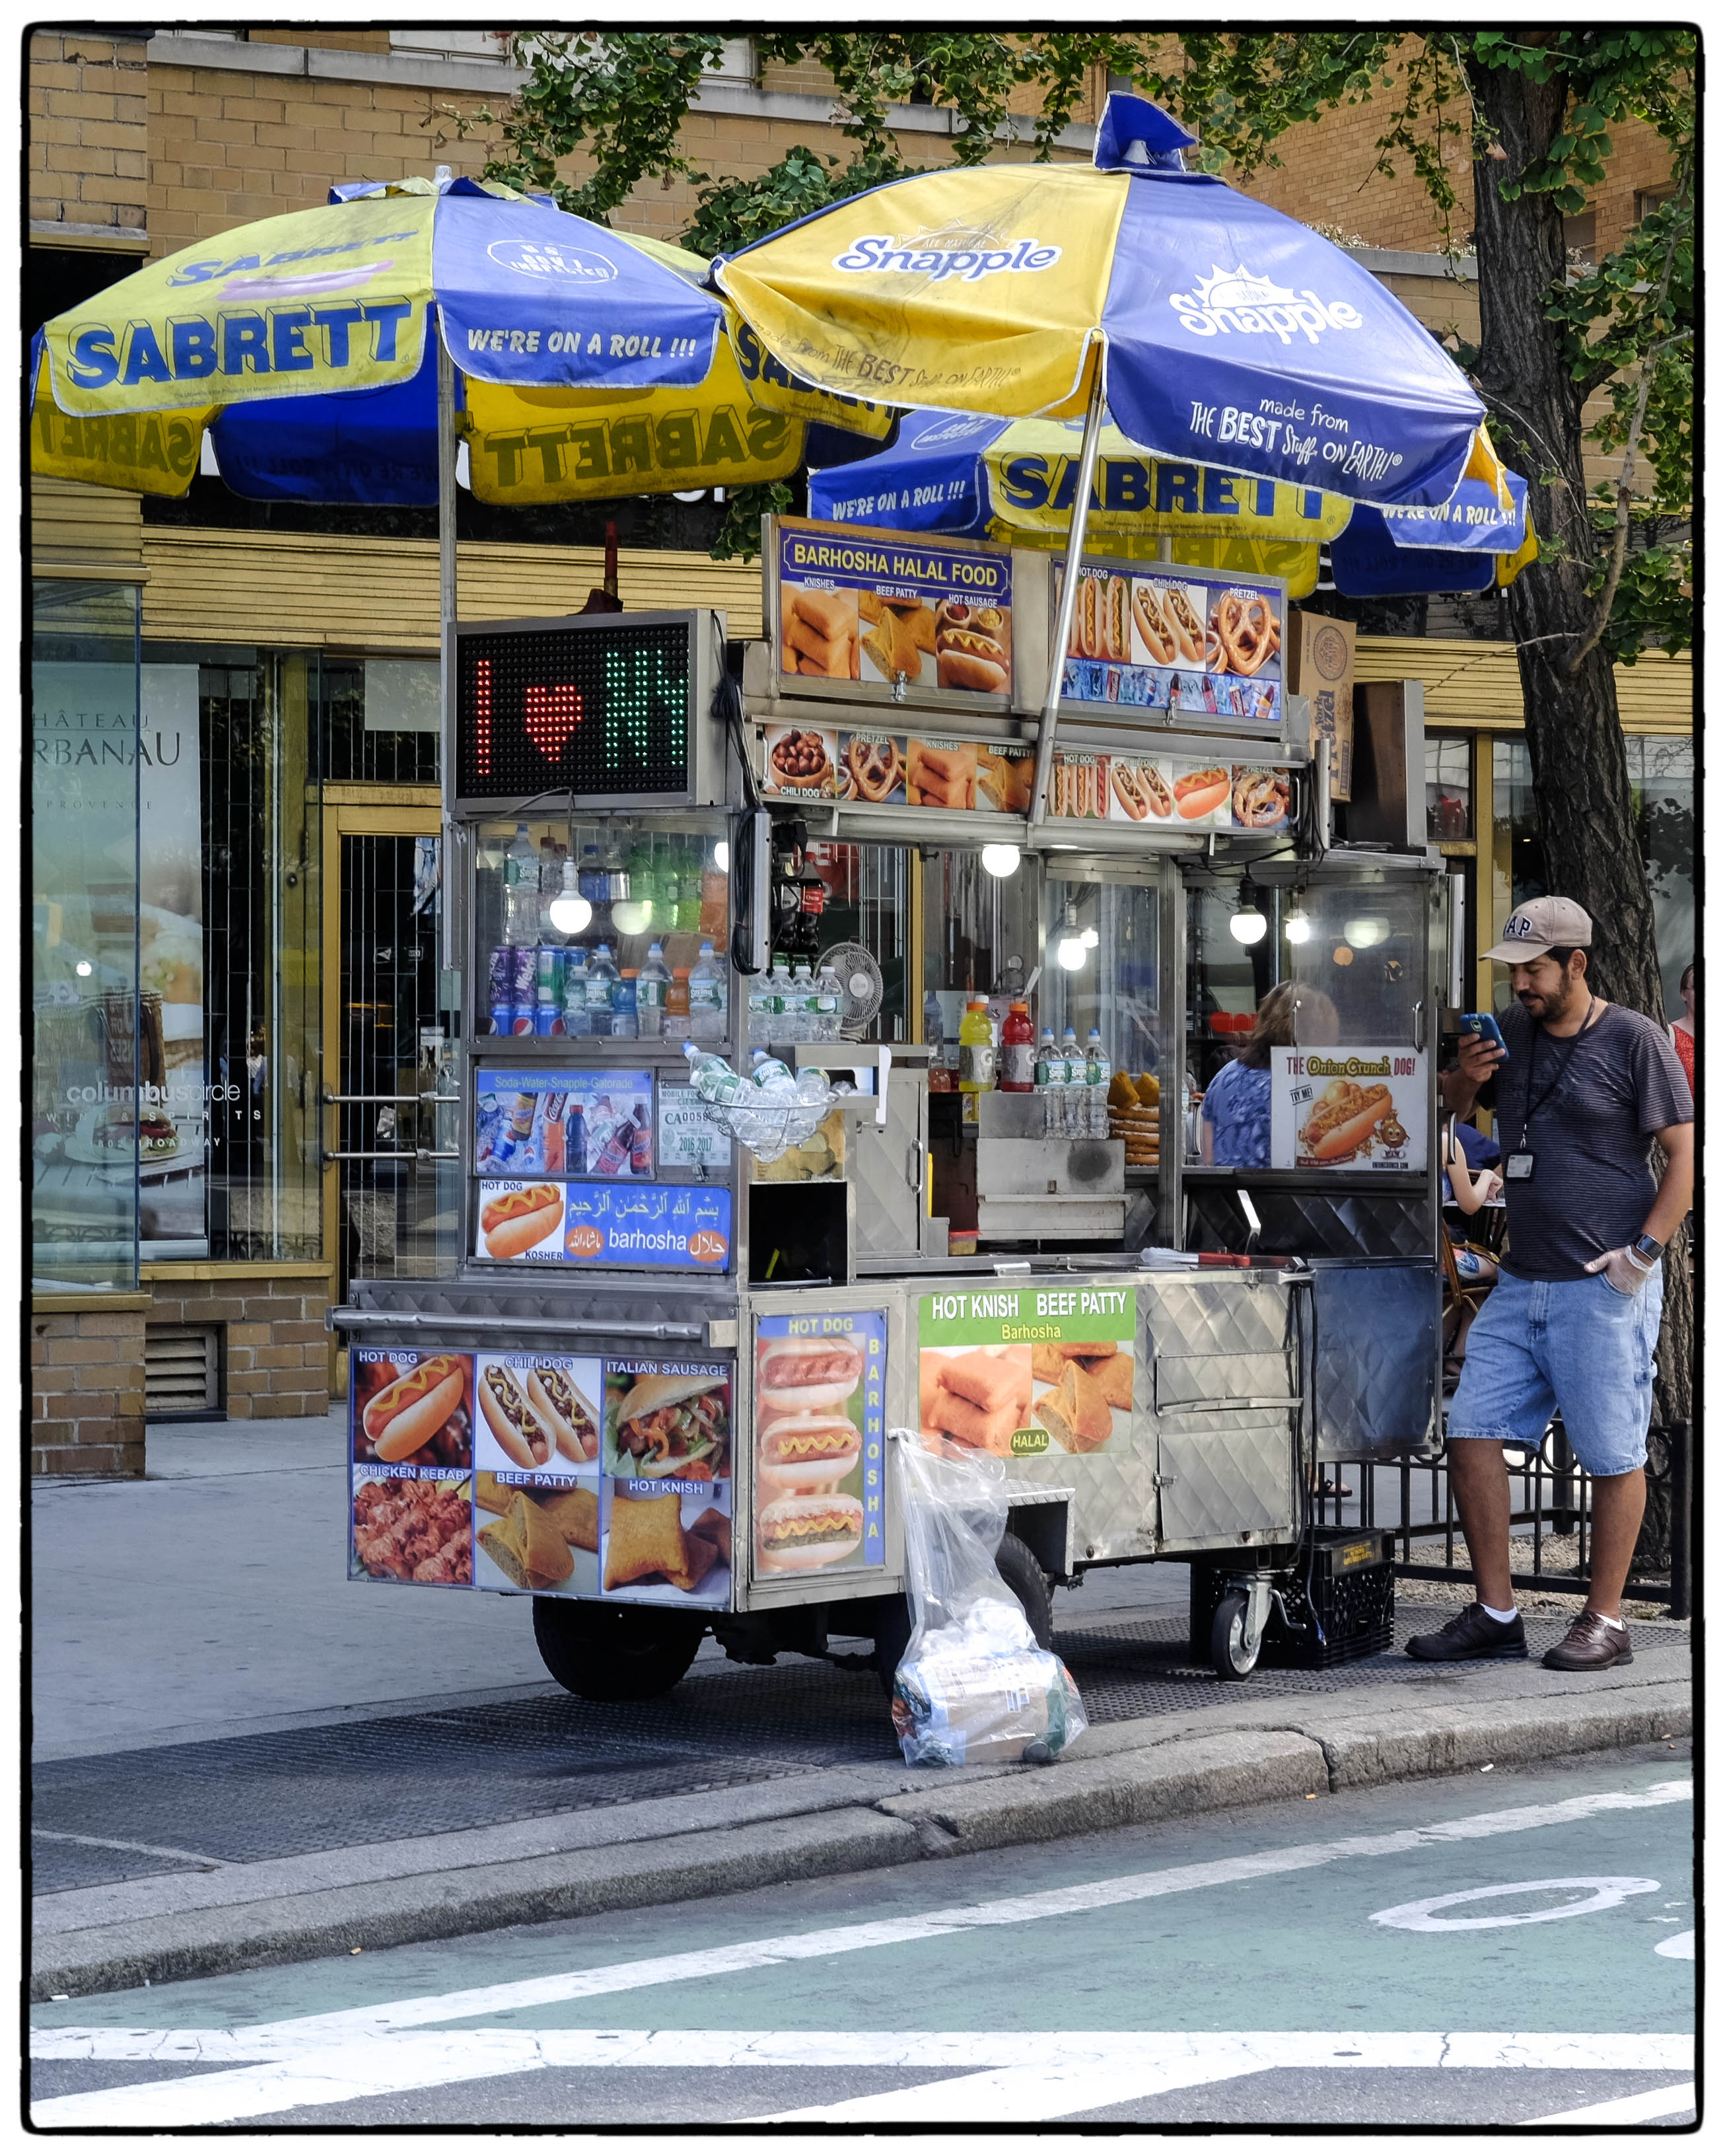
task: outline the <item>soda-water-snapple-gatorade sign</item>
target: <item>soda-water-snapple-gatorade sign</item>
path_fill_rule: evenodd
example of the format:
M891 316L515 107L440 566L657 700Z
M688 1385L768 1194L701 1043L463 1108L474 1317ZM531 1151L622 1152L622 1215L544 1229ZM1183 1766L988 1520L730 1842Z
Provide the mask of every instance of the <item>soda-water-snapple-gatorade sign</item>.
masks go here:
M1009 1457L1045 1454L1088 1455L1124 1442L1130 1433L1135 1386L1136 1289L1098 1282L948 1289L918 1299L918 1415L924 1439Z

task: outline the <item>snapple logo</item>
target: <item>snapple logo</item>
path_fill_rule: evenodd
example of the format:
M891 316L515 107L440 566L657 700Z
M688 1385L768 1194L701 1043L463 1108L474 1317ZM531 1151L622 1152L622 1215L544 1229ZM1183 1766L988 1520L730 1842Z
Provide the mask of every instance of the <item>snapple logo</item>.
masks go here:
M955 278L969 282L1003 272L1045 270L1061 259L1061 248L1026 238L1008 249L959 245L937 234L904 239L885 234L860 237L832 262L834 268L850 273L878 272L920 275L937 284Z
M1215 264L1209 277L1199 280L1194 294L1172 294L1169 300L1184 329L1202 337L1229 333L1275 333L1285 346L1298 331L1314 344L1325 329L1353 330L1363 326L1363 316L1346 302L1325 303L1310 289L1301 295L1250 273L1241 264L1230 272Z

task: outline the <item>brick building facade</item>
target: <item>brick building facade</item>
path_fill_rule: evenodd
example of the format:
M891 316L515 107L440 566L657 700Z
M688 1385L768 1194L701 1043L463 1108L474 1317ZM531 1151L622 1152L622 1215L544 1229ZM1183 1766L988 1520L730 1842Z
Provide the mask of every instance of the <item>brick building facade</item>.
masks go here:
M341 1091L347 1009L341 875L353 846L411 846L438 826L436 772L402 748L393 762L317 763L305 749L308 709L335 725L368 666L428 660L436 653L435 548L427 537L318 537L288 529L204 530L142 515L136 498L46 483L32 492L37 578L136 591L145 660L194 678L207 767L223 729L260 726L281 769L258 829L282 859L284 817L299 831L295 863L263 893L259 996L285 980L300 1001L296 1104L279 1112L262 1153L277 1186L270 1231L249 1233L236 1199L224 1234L194 1260L149 1255L119 1288L44 1287L33 1308L33 1472L141 1473L146 1410L169 1404L151 1375L203 1342L212 1412L321 1414L344 1376L321 1320L371 1228L324 1158L323 1091ZM54 313L136 265L248 221L320 205L333 182L480 168L488 135L458 136L452 115L499 107L520 79L482 34L358 29L298 26L232 34L177 28L131 38L46 28L30 39L28 160L31 270ZM1514 654L1463 610L1430 624L1440 644L1363 637L1360 671L1368 679L1429 671L1427 715L1471 794L1469 837L1445 841L1472 880L1477 947L1511 901L1515 803L1526 790ZM1249 191L1300 218L1358 236L1365 261L1435 332L1476 333L1472 265L1445 261L1435 216L1414 176L1373 177L1383 108L1368 105L1328 116L1282 146L1286 162L1254 177ZM685 127L688 151L702 170L740 176L764 171L795 145L844 157L829 84L812 68L753 69L745 49L705 88ZM463 603L502 613L578 604L598 567L590 548L463 544ZM724 606L734 634L758 634L758 582L751 570L661 547L624 553L624 601ZM1591 211L1594 248L1613 246L1666 177L1651 130L1628 128ZM1687 756L1688 666L1651 661L1621 679L1627 730ZM615 222L675 239L695 208L691 184L638 188ZM937 107L898 107L893 123L918 162L942 157L951 124ZM1087 158L1106 82L1095 72L1057 155ZM280 1018L262 1029L268 1064L284 1060ZM1464 168L1456 231L1470 220Z

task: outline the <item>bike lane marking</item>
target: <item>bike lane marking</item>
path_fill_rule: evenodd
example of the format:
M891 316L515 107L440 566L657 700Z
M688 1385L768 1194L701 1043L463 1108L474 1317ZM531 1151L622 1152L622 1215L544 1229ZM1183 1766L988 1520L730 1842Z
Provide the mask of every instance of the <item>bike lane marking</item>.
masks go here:
M408 2029L847 1953L1092 1911L1359 1859L1404 1854L1689 1800L1692 1787L1684 1780L1631 1791L1606 1792L1375 1835L1367 1835L1101 1880L906 1917L797 1933L242 2027L224 2031L47 2027L33 2035L35 2056L258 2061L251 2069L48 2099L32 2113L38 2123L200 2124L482 2076L490 2071L531 2071L543 2057L522 2056L520 2067L491 2066L464 2046L460 2061L451 2056L450 2037L490 2032L445 2031L426 2047L380 2046L376 2039ZM363 2061L363 2087L347 2078Z
M1695 2083L1690 2082L1519 2123L1523 2127L1558 2127L1633 2125L1671 2118L1694 2111L1696 2098Z

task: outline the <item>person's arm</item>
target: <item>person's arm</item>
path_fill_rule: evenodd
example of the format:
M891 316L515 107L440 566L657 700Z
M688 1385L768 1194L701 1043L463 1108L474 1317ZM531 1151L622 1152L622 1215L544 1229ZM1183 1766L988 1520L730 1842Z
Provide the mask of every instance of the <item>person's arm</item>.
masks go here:
M1445 1129L1445 1151L1442 1166L1449 1178L1452 1199L1461 1211L1471 1216L1483 1203L1491 1178L1484 1174L1476 1182L1452 1124L1446 1123Z
M1505 1058L1505 1052L1481 1035L1466 1034L1461 1038L1456 1065L1441 1075L1440 1081L1440 1097L1445 1113L1464 1116L1472 1113L1478 1096Z
M1201 1157L1204 1165L1214 1165L1214 1125L1208 1113L1204 1111L1200 1117Z
M1666 1166L1641 1233L1666 1245L1691 1208L1693 1190L1694 1125L1685 1122L1661 1129L1653 1133L1666 1156ZM1586 1265L1588 1273L1604 1272L1609 1283L1621 1292L1635 1294L1656 1269L1658 1261L1645 1265L1630 1248L1609 1250Z

